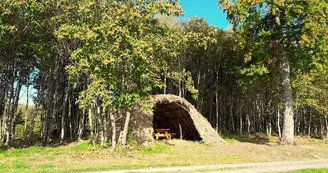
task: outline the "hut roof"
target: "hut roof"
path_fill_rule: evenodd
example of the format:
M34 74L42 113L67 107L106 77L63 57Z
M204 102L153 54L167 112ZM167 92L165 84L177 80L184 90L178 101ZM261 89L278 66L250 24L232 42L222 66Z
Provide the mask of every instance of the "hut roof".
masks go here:
M131 124L134 131L134 136L139 142L152 141L154 140L152 135L155 126L160 126L161 129L164 123L169 124L172 129L178 128L177 125L182 125L185 132L186 138L191 139L200 139L206 144L220 143L224 141L212 127L208 121L197 111L193 105L183 98L179 97L179 96L167 94L168 95L159 94L161 95L153 95L151 99L153 104L153 111L148 113L144 112L140 108L136 107L132 112ZM161 122L155 122L157 121L163 121Z

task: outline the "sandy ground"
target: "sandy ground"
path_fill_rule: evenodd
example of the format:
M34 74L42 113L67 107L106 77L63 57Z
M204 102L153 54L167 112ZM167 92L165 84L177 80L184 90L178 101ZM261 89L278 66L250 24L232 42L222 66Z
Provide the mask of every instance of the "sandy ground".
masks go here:
M214 172L223 173L254 173L273 172L290 171L302 169L315 168L328 168L328 160L311 160L307 161L297 161L275 162L256 163L242 164L226 164L216 165L194 166L184 166L164 168L158 168L140 169L126 170L114 171L110 171L92 172L95 173L134 173L138 172L142 173L149 172L198 172L216 173Z

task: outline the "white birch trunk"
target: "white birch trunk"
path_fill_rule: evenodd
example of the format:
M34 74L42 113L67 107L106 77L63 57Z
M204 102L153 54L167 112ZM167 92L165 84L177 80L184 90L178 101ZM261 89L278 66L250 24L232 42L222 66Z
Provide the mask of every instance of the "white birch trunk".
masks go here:
M83 108L82 113L82 115L79 120L78 131L78 140L80 141L82 140L82 136L84 132L85 126L85 120L86 108Z
M68 93L66 90L67 94L66 92L65 97L63 105L63 109L61 119L61 130L60 139L60 143L63 143L64 142L65 132L65 122L66 108L68 107L66 107L68 99Z
M126 111L126 116L123 130L122 137L122 146L125 146L127 143L127 136L129 124L130 118L131 115L129 111Z
M94 137L94 128L93 113L92 106L90 106L88 114L89 114L89 123L90 127L91 139L94 149L96 146L96 145Z
M164 84L163 93L166 94L167 92L167 75L165 71L164 76Z
M28 79L27 84L28 82L26 89L26 98L27 96L25 110L25 114L24 121L25 119L24 124L24 129L27 130L26 127L27 129L27 121L28 111L29 97L29 76Z
M115 148L116 146L116 126L115 119L114 115L112 111L110 111L111 129L112 127L112 139L111 137L112 143L112 148Z

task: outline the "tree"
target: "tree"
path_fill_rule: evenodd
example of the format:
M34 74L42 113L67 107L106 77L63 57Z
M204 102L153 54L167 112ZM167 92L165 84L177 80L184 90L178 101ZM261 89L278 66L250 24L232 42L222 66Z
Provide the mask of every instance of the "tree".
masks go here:
M162 61L160 56L156 56L157 54L156 50L165 49L161 43L164 34L166 35L167 30L159 25L158 21L154 16L161 14L176 15L180 14L180 8L177 3L167 1L163 2L151 1L100 1L87 1L81 5L79 1L71 1L63 11L60 19L64 22L56 32L57 38L61 40L71 41L75 40L79 43L70 56L71 64L67 66L67 70L73 83L78 81L82 78L86 78L87 83L87 88L81 92L78 101L81 108L88 107L92 139L94 138L95 127L94 123L100 116L100 111L95 111L101 107L111 111L120 111L124 116L123 121L124 126L121 130L120 138L123 145L126 145L126 138L130 116L129 112L137 101L148 97L154 88L162 87L161 73L166 66L160 63ZM61 3L65 4L68 2L64 1Z
M27 1L3 1L0 6L0 63L5 68L1 68L0 83L1 89L0 94L2 99L0 101L4 107L0 106L0 111L2 120L1 123L3 128L0 133L3 142L8 146L12 144L15 137L14 131L17 114L17 108L21 90L23 85L29 86L31 81L30 79L33 79L35 70L37 63L41 58L48 53L48 47L45 43L47 38L47 32L44 30L46 22L44 22L48 12L46 9L45 4L30 0ZM2 131L6 135L1 135Z
M294 144L294 135L293 102L290 71L291 69L291 61L293 66L297 62L308 60L307 58L312 57L317 54L324 55L321 53L326 52L326 36L321 34L327 33L326 10L327 2L319 1L299 1L287 0L283 1L275 0L261 0L257 1L249 0L241 1L219 0L220 7L226 11L229 19L239 33L245 40L243 44L248 55L245 59L248 63L257 64L267 62L277 62L281 80L280 85L282 97L284 122L283 125L283 131L281 140L281 144ZM303 45L305 41L311 42L311 45L317 45L312 47L311 51L303 49ZM305 54L294 55L297 50ZM318 33L321 37L317 39ZM310 36L311 40L306 39ZM321 49L314 48L318 46ZM322 15L315 15L317 13Z

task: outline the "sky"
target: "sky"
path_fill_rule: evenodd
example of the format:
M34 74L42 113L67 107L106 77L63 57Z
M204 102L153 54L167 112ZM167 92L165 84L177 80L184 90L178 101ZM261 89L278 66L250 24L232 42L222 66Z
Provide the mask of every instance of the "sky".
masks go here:
M184 11L184 18L189 18L195 16L202 17L206 18L208 23L217 27L221 29L225 29L228 28L229 23L227 19L226 18L226 14L219 8L217 4L218 0L180 0L179 3L182 7Z
M227 19L226 18L226 14L219 8L217 4L218 0L180 0L179 3L182 7L184 12L184 17L183 15L182 19L190 18L194 16L202 17L206 18L207 22L211 25L213 25L221 29L225 29L228 27L229 23ZM21 97L20 98L19 103L24 104L26 103L26 87L22 87L21 94L20 92ZM33 87L30 87L29 95L34 95L36 91L37 90L31 89ZM29 104L33 104L32 100L30 98Z

